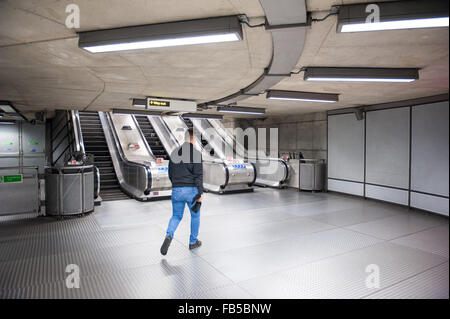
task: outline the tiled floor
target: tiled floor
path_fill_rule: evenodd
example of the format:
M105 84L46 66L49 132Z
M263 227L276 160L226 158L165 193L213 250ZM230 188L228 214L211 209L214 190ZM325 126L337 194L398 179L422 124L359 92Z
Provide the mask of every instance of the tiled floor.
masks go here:
M206 194L202 212L200 238L205 245L195 251L188 251L189 225L189 213L182 221L166 258L160 255L159 250L171 212L170 200L145 203L130 200L104 203L91 215L84 218L59 221L49 218L26 216L22 219L0 218L0 298L449 298L449 227L448 218L384 203L335 194L313 193L257 188L254 193L226 195ZM67 289L66 266L76 264L80 271L80 289Z

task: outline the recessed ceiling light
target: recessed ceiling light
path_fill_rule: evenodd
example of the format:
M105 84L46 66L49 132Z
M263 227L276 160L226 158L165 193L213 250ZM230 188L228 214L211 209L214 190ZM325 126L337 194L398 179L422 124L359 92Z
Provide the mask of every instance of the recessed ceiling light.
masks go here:
M296 91L274 90L270 90L267 94L267 99L277 100L298 101L309 102L313 102L332 103L336 102L340 99L338 94L325 93L305 92Z
M185 21L156 24L121 28L105 30L81 32L79 34L79 47L93 53L133 50L200 44L238 41L242 40L242 28L239 20L237 16L229 16L227 17L211 18Z
M355 82L413 82L419 78L419 73L417 68L345 68L323 67L307 67L304 76L304 81L332 81Z

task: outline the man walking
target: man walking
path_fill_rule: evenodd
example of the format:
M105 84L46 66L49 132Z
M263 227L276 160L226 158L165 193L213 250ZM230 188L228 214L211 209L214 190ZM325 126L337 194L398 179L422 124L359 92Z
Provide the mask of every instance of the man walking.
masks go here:
M187 204L191 214L191 231L189 247L191 250L201 246L201 242L197 239L200 223L200 209L196 212L194 207L196 202L201 203L203 196L203 173L202 156L200 152L194 148L195 139L193 129L187 129L185 137L185 143L171 154L169 165L169 177L172 183L172 199L173 215L169 223L165 239L160 251L162 255L166 255L169 247L174 236L174 233L183 217L185 206Z

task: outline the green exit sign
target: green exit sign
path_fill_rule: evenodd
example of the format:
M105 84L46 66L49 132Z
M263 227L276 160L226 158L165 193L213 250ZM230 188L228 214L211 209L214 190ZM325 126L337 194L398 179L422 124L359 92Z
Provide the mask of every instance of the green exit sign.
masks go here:
M23 179L23 175L21 174L18 174L14 175L0 175L0 184L3 183L3 184L14 183L22 183Z

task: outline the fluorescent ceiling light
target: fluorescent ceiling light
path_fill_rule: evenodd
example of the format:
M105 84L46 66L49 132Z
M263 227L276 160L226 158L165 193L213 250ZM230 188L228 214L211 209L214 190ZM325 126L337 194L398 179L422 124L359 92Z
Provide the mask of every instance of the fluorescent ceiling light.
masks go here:
M414 68L344 68L322 67L307 67L304 76L304 81L328 81L359 82L411 82L417 80L419 77L418 69Z
M217 109L218 112L230 113L247 114L261 115L265 114L265 109L263 108L246 107L236 106L218 106Z
M440 18L418 19L410 20L390 21L374 23L347 24L342 26L340 32L356 32L375 31L388 30L409 29L422 28L445 27L449 27L449 18L447 17L445 18Z
M89 47L84 47L84 49L92 53L101 53L119 51L123 51L143 49L177 46L189 45L202 44L223 42L227 42L238 41L240 40L236 34L231 33L229 34L223 34L204 36L190 37L173 39L161 40L151 40L147 41L135 42L116 44L93 46Z
M14 125L15 123L15 121L1 120L0 121L0 125Z
M375 78L356 78L358 77L352 78L343 78L323 77L317 77L313 78L306 79L309 81L324 81L355 82L412 82L416 80L414 79L395 79L381 78L377 79Z
M28 121L28 119L18 110L13 106L11 102L7 101L0 101L0 113L3 113L3 117L7 117L8 119L21 121L23 120ZM14 124L15 122L11 123Z
M5 113L16 113L16 111L11 105L7 104L0 104L0 110L1 110Z
M126 109L113 109L112 112L113 114L122 115L137 115L156 116L161 116L162 114L162 112L154 111L134 110Z
M240 22L236 16L222 17L175 22L120 28L116 29L81 32L79 34L79 47L93 53L133 50L200 44L239 41L243 39L242 30Z
M409 0L407 1L393 1L373 3L346 5L339 6L338 25L338 32L360 32L424 28L449 27L449 6L448 1L442 0ZM373 21L369 18L376 16L377 12L379 13L379 21Z
M267 99L277 100L298 101L309 102L313 102L332 103L336 102L340 99L338 94L326 93L304 92L296 91L271 90L267 94Z
M192 113L186 113L182 115L183 118L188 119L208 119L219 120L223 119L223 117L222 115L210 114Z
M133 99L132 105L135 107L139 107L146 108L147 106L147 100L145 99Z

